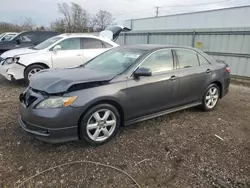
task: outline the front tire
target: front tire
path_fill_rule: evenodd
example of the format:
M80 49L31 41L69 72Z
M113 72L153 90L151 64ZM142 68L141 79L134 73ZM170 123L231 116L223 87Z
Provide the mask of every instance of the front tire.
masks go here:
M24 80L27 85L29 84L30 78L32 75L44 69L45 69L45 67L41 65L35 64L33 65L32 65L26 68L24 72Z
M219 99L220 94L220 90L218 86L215 84L211 84L208 88L203 98L202 104L203 110L207 111L211 111L212 110L217 106Z
M89 145L95 146L104 144L111 140L116 134L121 124L121 118L117 108L112 105L108 104L98 104L90 109L83 117L81 121L79 127L80 125L79 134L81 139L86 141Z

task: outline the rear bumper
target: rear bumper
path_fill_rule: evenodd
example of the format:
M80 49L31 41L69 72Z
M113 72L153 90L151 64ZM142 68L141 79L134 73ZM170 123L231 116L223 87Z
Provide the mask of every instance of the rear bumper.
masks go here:
M78 140L77 130L77 126L68 127L64 128L52 129L45 128L38 125L33 124L25 121L20 116L18 119L20 125L23 130L29 134L30 134L40 140L51 143L59 143L73 141Z

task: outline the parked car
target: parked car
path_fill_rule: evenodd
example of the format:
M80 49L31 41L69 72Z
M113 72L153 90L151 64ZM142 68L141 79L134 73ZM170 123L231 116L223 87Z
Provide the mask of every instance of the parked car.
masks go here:
M0 54L4 53L6 51L13 49L24 47L28 47L36 45L48 39L59 34L58 32L50 31L28 31L26 32L22 32L18 34L10 40L2 41L0 43Z
M19 33L11 32L8 32L0 34L0 42L5 41L9 41L10 40L18 34Z
M2 61L0 64L0 72L3 76L9 80L15 80L24 79L27 84L31 76L36 73L43 69L54 68L63 68L77 66L86 62L96 56L111 48L118 46L119 45L111 40L116 39L121 31L129 31L129 29L121 26L115 26L109 29L111 30L101 32L100 36L96 36L89 34L64 34L53 37L36 46L32 48L25 48L8 51L1 55Z
M121 46L110 50L98 56L87 63L76 68L52 70L44 70L31 77L30 85L20 96L20 116L19 121L21 126L25 131L42 140L48 142L62 142L76 140L83 140L92 145L97 145L105 143L114 137L121 125L129 125L138 122L195 106L201 106L205 111L213 110L216 106L220 98L224 97L229 92L230 76L230 69L226 63L222 62L218 62L203 52L193 48L174 46L146 45L135 45L131 46Z

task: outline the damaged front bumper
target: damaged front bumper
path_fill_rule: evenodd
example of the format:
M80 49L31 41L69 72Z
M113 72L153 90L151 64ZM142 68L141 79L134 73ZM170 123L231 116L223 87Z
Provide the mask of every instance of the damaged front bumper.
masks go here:
M19 80L24 78L24 74L25 66L21 64L14 63L12 64L8 64L4 63L4 62L3 60L0 64L0 74L6 78L7 80L12 81Z
M43 94L45 93L31 88L28 88L20 95L19 100L20 100L19 107L20 117L18 118L19 124L24 131L37 138L45 142L54 143L59 143L72 141L79 140L78 135L78 123L82 114L82 108L78 108L69 106L62 108L56 108L40 109L36 107L40 102L47 98L47 94Z

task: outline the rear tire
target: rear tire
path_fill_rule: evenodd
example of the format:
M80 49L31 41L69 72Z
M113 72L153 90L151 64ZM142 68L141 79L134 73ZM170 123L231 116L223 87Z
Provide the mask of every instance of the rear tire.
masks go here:
M41 65L35 64L33 65L32 65L25 69L24 74L24 80L27 85L29 84L30 76L31 78L32 74L34 74L44 69L45 69L45 67Z
M112 105L108 104L98 104L90 109L83 117L80 123L79 128L79 133L80 139L86 141L89 145L96 146L101 145L110 141L116 134L120 127L121 123L121 118L117 108Z
M219 87L215 84L211 84L207 89L205 95L203 97L202 103L202 107L204 111L210 111L214 109L217 105L220 97L220 91Z

